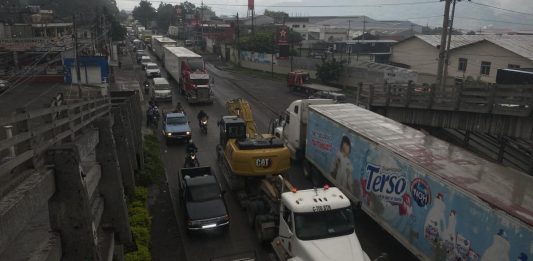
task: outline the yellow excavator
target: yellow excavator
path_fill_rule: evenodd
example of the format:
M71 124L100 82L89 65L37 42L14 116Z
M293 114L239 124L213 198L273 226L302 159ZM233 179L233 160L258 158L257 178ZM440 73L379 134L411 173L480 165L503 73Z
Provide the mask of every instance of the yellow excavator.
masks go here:
M270 134L258 134L250 106L246 100L241 98L231 100L226 103L226 108L229 115L225 116L218 122L220 133L220 140L217 146L217 157L218 163L229 185L232 190L244 190L251 181L260 181L262 177L278 175L287 172L290 167L290 152L284 145L282 140Z

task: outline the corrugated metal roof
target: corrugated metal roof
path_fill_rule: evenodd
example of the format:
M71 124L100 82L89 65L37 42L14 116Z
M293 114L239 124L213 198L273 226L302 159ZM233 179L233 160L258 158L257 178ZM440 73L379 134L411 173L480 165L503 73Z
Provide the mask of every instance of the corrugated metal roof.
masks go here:
M533 35L453 35L450 47L452 49L460 48L461 47L483 41L487 41L506 49L518 55L533 61ZM440 46L441 35L417 35L414 36L435 47Z

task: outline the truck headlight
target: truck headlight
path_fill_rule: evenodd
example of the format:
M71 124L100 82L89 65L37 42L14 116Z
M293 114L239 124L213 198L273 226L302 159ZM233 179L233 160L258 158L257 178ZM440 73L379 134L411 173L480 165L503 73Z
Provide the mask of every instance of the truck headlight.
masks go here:
M168 132L167 135L168 136L170 137L172 134L173 133Z
M191 133L192 132L188 131L187 130L186 135L190 135Z

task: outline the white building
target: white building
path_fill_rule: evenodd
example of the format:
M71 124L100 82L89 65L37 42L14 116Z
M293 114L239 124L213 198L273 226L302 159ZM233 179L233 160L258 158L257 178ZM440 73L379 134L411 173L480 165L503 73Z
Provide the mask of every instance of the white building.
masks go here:
M475 79L479 79L486 82L494 83L496 79L496 74L498 69L509 68L533 68L533 35L453 35L451 44L449 58L448 73L449 77L463 79L470 76ZM392 48L391 63L417 71L420 75L436 76L440 43L440 36L436 35L417 35L396 43Z
M308 16L304 17L289 17L285 18L285 25L300 33L305 40L341 41L349 40L360 35L364 32L370 32L374 34L385 35L392 35L401 32L410 30L414 33L420 33L422 30L422 26L406 21L383 21L375 20L366 16Z

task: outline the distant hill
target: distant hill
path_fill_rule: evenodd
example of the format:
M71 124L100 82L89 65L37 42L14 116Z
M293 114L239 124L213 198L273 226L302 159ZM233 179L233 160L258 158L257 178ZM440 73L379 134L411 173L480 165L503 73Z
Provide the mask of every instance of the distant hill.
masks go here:
M305 6L316 5L314 6L335 5L373 5L387 3L418 2L410 0L359 0L355 1L351 0L327 1L319 0L303 0L299 2L282 2L274 3L269 0L256 0L256 5L290 5L301 6L297 8L286 7L280 8L276 8L266 7L270 10L284 11L288 13L292 16L303 15L337 16L354 15L366 15L375 19L384 20L409 20L421 25L438 26L442 26L442 16L445 3L423 4L400 6L364 7L310 8L305 8ZM457 7L455 24L457 28L473 30L477 31L481 28L491 27L496 28L506 28L518 30L533 30L533 16L509 12L477 5L464 1L458 3ZM533 0L474 0L476 2L533 14ZM258 8L257 13L262 13L262 8ZM499 21L510 21L515 23L504 23Z

